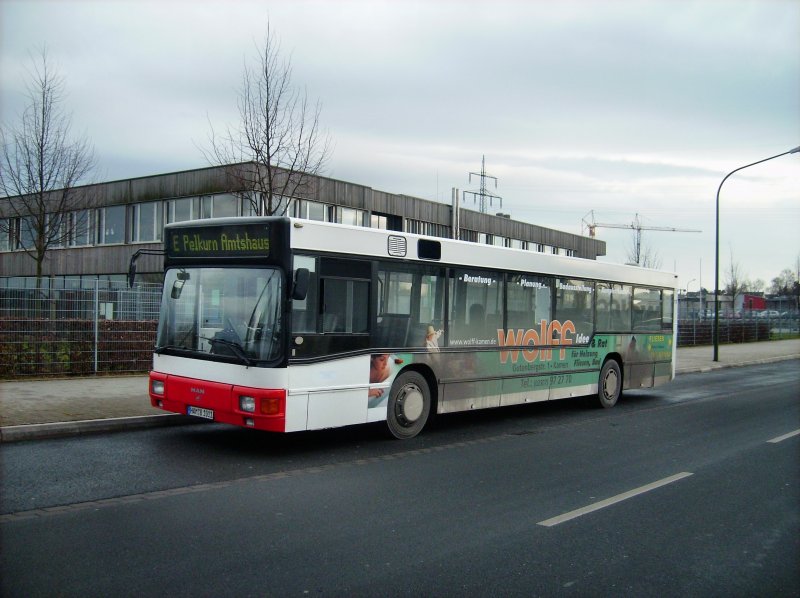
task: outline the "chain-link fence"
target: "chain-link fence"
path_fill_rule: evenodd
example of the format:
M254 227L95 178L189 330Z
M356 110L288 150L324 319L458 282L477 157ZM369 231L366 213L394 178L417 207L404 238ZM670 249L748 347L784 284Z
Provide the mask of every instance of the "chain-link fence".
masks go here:
M61 289L0 288L0 379L10 379L31 376L89 375L103 373L140 373L150 370L161 296L161 284L141 284L129 290L124 284L97 280L91 288Z
M721 317L719 321L719 343L726 344L776 340L786 338L796 338L800 333L800 314L796 312L772 312L766 310L759 312L754 312L743 315ZM709 345L713 343L714 318L712 314L694 314L690 317L680 318L678 326L678 346Z
M62 289L0 288L0 380L36 376L92 375L106 373L144 373L151 368L161 296L161 284L141 284L130 290L125 284L98 280L89 288ZM720 343L740 343L796 337L800 334L800 313L766 311L720 318ZM677 346L710 345L713 341L713 318L704 312L679 319Z

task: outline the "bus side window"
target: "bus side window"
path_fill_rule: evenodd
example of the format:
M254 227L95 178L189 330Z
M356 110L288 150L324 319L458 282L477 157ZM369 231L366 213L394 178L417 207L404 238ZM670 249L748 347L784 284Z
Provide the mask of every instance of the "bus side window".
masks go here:
M308 291L304 300L292 300L292 333L313 333L317 332L317 312L319 284L317 273L317 261L314 257L298 255L294 259L294 269L304 268L308 269L310 274Z
M552 304L552 292L553 280L547 277L536 276L531 274L518 274L509 277L507 281L507 330L516 330L538 329L542 320L549 322L551 318Z
M671 331L673 326L674 296L674 291L670 290L662 290L662 330Z
M596 310L597 318L596 327L598 331L609 332L624 332L629 330L631 326L631 286L609 283L597 283Z
M433 327L434 331L442 329L445 283L444 271L440 267L418 264L380 263L378 267L376 323L371 346L378 348L418 348L427 346L428 327Z
M323 304L322 309L323 333L355 334L368 332L369 281L337 278L322 278L322 284Z
M643 288L639 287L634 289L633 294L633 330L638 331L661 331L662 310L661 301L661 291L655 289Z
M556 295L555 318L562 323L572 322L576 336L580 334L584 338L588 339L592 335L594 327L593 306L594 283L589 281L574 279L568 279L558 278L556 282Z
M497 344L498 332L503 327L503 294L504 288L502 275L494 271L466 270L451 270L450 286L449 329L448 343L452 346L479 345Z

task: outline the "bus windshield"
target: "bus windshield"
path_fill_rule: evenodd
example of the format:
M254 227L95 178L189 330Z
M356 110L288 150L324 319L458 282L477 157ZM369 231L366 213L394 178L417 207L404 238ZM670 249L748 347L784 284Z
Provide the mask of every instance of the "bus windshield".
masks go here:
M282 276L280 270L273 268L219 268L187 267L170 269L166 272L157 339L156 353L202 354L225 361L235 361L249 366L279 360L282 356Z

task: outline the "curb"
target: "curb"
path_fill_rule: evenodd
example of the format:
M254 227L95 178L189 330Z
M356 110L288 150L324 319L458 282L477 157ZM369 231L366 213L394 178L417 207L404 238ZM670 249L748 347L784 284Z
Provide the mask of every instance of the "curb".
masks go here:
M0 443L46 439L82 435L124 431L166 426L199 424L206 423L193 418L178 414L164 414L158 415L86 420L19 425L0 427Z
M127 417L18 425L0 427L0 444L13 442L126 431L147 428L211 423L189 416L178 414L159 414L157 415ZM677 370L676 376L695 373L706 373L717 370L800 359L800 354L793 354L760 359L746 362L728 363L720 363Z
M709 365L698 366L685 369L678 369L675 376L679 375L695 373L706 373L717 370L738 367L742 367L756 365L760 365L785 361L800 359L800 354L786 355L760 359L745 362L727 363L720 363Z

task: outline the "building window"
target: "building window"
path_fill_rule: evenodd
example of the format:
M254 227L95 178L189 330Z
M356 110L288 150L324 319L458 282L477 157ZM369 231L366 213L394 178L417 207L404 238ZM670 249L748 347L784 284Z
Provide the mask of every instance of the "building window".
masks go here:
M170 200L169 207L168 222L180 222L195 219L199 217L197 206L197 198L185 198L179 199Z
M450 227L443 225L430 222L410 219L406 219L405 224L405 232L433 237L448 238L450 237Z
M379 229L386 230L388 229L388 220L387 216L373 213L370 218L370 227Z
M64 213L48 213L46 216L46 226L49 248L61 248L65 246L67 237L67 227L69 216Z
M266 192L262 192L254 191L243 196L241 203L242 207L241 216L258 216L259 207L263 208L263 216L279 216L292 215L295 201L288 197L273 193L271 206ZM223 215L214 211L214 217L220 217Z
M9 219L9 250L13 251L22 249L23 247L21 242L22 218L16 217Z
M306 218L311 220L320 221L328 221L328 210L326 205L318 202L305 202L307 207L307 213Z
M476 231L465 229L460 229L460 240L471 242L479 242L479 235Z
M246 196L242 196L240 200L241 208L241 215L245 217L256 216L256 211L254 203Z
M148 242L161 240L163 224L163 219L162 206L161 202L148 202L132 205L132 221L131 242Z
M69 246L86 246L92 244L92 216L93 212L90 210L80 210L71 212L69 221L70 231Z
M213 196L200 197L200 219L208 219L213 217Z
M239 213L238 210L238 199L233 195L218 195L213 198L213 217L237 217Z
M0 219L0 251L9 251L11 246L10 242L11 234L11 227L12 219Z
M31 249L34 247L36 236L35 228L33 218L29 217L23 217L19 219L18 248L21 249Z
M336 222L343 224L354 226L363 226L365 218L365 212L361 210L340 206L336 206Z
M328 212L328 206L322 203L305 200L297 200L295 207L295 211L296 217L316 221L329 221Z
M100 209L100 222L98 244L117 244L125 242L125 222L126 206L120 205Z
M237 217L239 213L238 207L240 202L236 196L228 194L222 195L206 196L201 198L201 218Z

